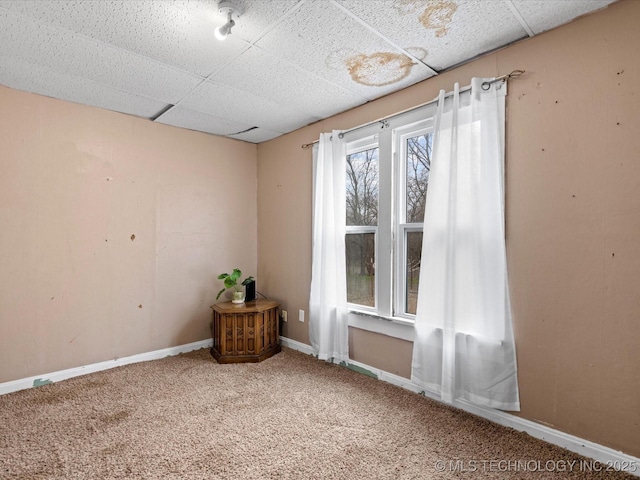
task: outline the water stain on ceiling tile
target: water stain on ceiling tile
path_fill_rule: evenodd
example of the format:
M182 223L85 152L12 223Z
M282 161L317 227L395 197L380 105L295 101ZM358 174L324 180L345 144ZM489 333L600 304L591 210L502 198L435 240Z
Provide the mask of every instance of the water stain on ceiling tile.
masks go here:
M405 78L409 75L414 64L410 58L403 54L387 52L377 52L370 55L360 54L348 58L345 63L353 80L357 83L369 86L386 86L397 82Z
M394 4L394 8L402 15L412 15L419 14L418 20L426 29L435 30L436 37L442 37L446 35L448 31L448 27L452 20L458 8L457 4L450 0L431 0L427 2L423 0L401 0Z
M401 53L385 52L377 52L370 54L358 53L348 49L344 49L333 53L327 57L326 64L332 68L341 70L346 67L349 74L354 82L367 86L374 86L378 87L390 85L400 81L409 76L414 63L411 58Z
M405 48L405 50L416 58L420 60L424 60L428 54L428 50L424 48L420 47L409 47Z
M456 12L458 7L456 3L444 0L430 4L419 17L420 21L424 26L425 28L435 30L436 37L444 37L447 33L449 24L451 23L453 16Z

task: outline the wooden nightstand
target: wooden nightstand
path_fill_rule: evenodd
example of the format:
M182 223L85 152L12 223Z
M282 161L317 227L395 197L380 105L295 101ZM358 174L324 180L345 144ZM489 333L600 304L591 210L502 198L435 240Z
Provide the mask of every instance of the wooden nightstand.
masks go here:
M259 299L241 304L226 302L212 305L213 315L212 329L213 345L211 352L212 356L220 363L259 362L281 351L279 340L279 333L278 302L264 299Z

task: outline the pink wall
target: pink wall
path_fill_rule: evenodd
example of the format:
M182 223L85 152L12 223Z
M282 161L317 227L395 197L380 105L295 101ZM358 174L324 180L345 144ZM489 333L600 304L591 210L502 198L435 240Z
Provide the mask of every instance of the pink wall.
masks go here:
M0 382L18 379L211 338L208 328L215 296L222 283L215 276L236 266L255 275L257 266L256 145L152 123L146 120L0 87L0 302Z
M507 159L506 198L507 244L523 417L636 456L640 454L640 122L640 1L620 1L593 15L486 56L397 93L258 146L259 275L266 280L265 293L280 300L291 313L283 335L308 344L308 323L296 322L298 308L307 310L311 277L311 152L300 147L317 139L321 132L354 127L434 99L441 88L450 91L456 81L467 86L473 76L498 76L519 68L528 71L525 77L510 82L507 103ZM350 328L351 358L406 377L410 376L411 342Z

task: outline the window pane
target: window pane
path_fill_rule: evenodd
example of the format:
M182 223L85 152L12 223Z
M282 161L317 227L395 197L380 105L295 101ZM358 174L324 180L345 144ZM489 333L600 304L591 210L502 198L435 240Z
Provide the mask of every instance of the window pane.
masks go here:
M346 234L346 259L347 281L347 301L353 303L366 306L375 307L375 233L362 233L358 234Z
M347 156L346 167L346 226L370 226L378 224L378 147L355 153Z
M407 260L406 267L406 281L405 304L405 313L416 314L417 306L418 289L420 270L423 232L406 232L406 256Z
M433 134L425 134L407 139L406 152L406 223L423 223L424 217L426 195L432 156L432 148Z

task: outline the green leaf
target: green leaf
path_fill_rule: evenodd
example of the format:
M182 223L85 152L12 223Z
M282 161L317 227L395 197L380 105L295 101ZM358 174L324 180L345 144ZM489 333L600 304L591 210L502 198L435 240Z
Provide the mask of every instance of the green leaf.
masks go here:
M220 274L217 278L219 279L223 279L229 276L229 274L225 273Z
M216 300L218 300L221 295L226 291L226 288L223 288L217 295Z
M234 279L233 276L229 276L224 279L224 284L226 288L230 288L237 284L235 277Z
M242 285L246 286L249 283L255 280L253 276L250 276L248 277L242 281Z
M233 274L232 272L231 277L234 281L234 282L238 280L241 277L242 273L239 269L235 268L233 271Z

